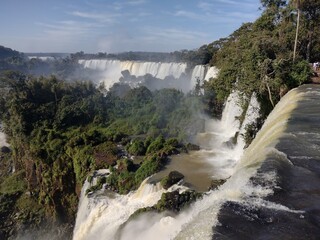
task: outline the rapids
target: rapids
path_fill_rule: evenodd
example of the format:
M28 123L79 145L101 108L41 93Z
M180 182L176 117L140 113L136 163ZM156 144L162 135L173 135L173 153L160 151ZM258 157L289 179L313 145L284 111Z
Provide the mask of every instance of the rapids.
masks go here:
M320 176L319 162L320 158L320 118L318 114L320 110L320 86L306 85L293 90L286 94L276 106L251 144L242 154L234 147L229 149L230 153L229 157L223 157L226 162L233 158L230 170L225 172L225 176L230 175L226 182L217 189L210 191L188 208L176 215L148 213L143 214L136 219L127 223L120 231L121 235L104 234L105 229L110 229L110 225L121 226L117 221L125 222L133 208L154 203L160 196L163 189L152 186L152 191L147 190L147 194L139 195L146 183L145 181L138 191L125 196L117 196L117 201L106 207L93 218L87 217L88 222L94 220L91 228L96 228L100 235L90 235L102 239L114 239L109 236L119 236L115 239L153 239L157 240L172 239L316 239L320 234ZM205 142L207 151L220 146L212 136L222 139L232 135L236 131L242 131L235 118L224 116L221 122L212 122L207 128L210 137ZM256 97L252 96L243 125L256 114ZM234 116L239 113L235 108L227 105L237 99L236 91L230 97L224 111ZM223 124L228 121L231 126L224 137L221 133ZM216 156L207 159L210 164L215 161ZM106 211L117 211L114 216L109 215ZM103 201L112 202L112 198L104 198ZM88 236L93 233L89 228ZM94 198L90 201L101 201ZM88 237L82 239L97 239ZM153 201L145 200L147 197Z
M320 169L319 165L320 157L320 85L304 85L287 93L272 112L256 137L245 153L236 168L236 172L228 182L235 182L234 179L243 179L245 175L247 180L245 191L241 191L241 198L236 201L228 201L223 204L218 217L219 224L213 230L213 239L319 239L320 233ZM254 192L247 190L255 188Z

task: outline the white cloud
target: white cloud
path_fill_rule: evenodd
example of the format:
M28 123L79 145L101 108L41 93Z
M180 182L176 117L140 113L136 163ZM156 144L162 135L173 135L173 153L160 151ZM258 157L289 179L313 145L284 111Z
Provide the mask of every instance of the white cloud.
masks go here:
M57 22L53 23L55 24L39 23L39 22L35 24L44 27L43 32L55 35L67 35L65 36L73 35L77 35L87 33L90 28L93 25L86 23L80 23L73 21L61 21Z
M182 30L173 28L167 29L148 28L145 30L147 35L149 35L149 37L161 38L167 40L183 40L181 41L189 40L193 40L207 37L208 35L207 33L194 31Z
M193 49L198 47L210 41L210 38L208 34L204 32L194 31L172 28L160 28L146 27L141 29L140 29L134 34L124 30L113 32L100 38L97 43L98 47L99 47L98 51L114 52L131 51L173 51L181 49Z
M146 0L131 0L126 3L129 5L140 5L146 3Z
M219 7L228 8L233 7L231 8L235 8L241 9L245 12L258 10L257 3L257 1L255 0L249 0L245 1L245 0L240 1L228 0L210 0L208 1L200 1L197 6L202 10L205 11L215 11L213 10ZM227 5L231 5L232 6L227 6Z
M197 14L193 12L183 10L179 10L177 11L172 15L179 17L184 17L192 19L199 19L197 20L201 19L201 15Z
M146 3L148 1L144 0L128 0L130 1L120 2L114 2L113 5L114 9L118 11L122 10L124 8L129 7L133 7L142 5Z
M78 11L74 11L70 13L70 14L74 16L83 18L90 19L98 21L105 23L115 23L117 18L121 16L120 14L113 14L107 13L103 14L101 13L83 12Z

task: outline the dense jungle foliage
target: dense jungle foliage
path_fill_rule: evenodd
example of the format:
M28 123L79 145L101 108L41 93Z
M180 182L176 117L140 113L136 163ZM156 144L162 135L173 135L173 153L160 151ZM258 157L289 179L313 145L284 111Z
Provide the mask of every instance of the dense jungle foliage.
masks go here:
M201 109L199 97L191 94L185 95L176 89L164 89L153 92L144 87L135 88L128 91L120 97L111 89L105 96L90 82L67 82L60 80L53 76L49 78L42 77L38 78L15 72L6 72L1 75L1 85L0 116L11 145L11 157L6 161L12 161L11 165L15 166L15 173L9 178L19 178L19 183L26 187L16 187L16 191L12 190L0 189L3 194L10 192L25 192L24 188L27 187L30 199L45 207L45 214L67 222L74 218L77 207L77 195L87 175L96 169L109 168L112 172L111 176L97 185L107 182L112 190L123 193L136 189L145 178L160 170L167 160L167 156L182 151L187 151L183 143L187 138L187 134L202 125L198 118L197 113ZM139 156L135 162L125 156L126 152L135 156Z
M211 60L210 64L217 66L220 70L218 78L205 84L215 92L215 100L222 103L233 89L238 89L248 98L254 92L258 93L262 107L264 117L271 111L274 106L287 91L309 81L312 72L309 63L319 61L320 57L320 1L316 0L297 0L293 1L277 0L261 0L263 12L259 18L253 23L246 23L228 37L217 41L213 43L219 49ZM294 50L296 35L297 33L297 48L294 56ZM297 28L298 22L298 12L300 16L299 21L299 28Z
M110 189L123 194L138 187L143 180L163 167L167 160L168 155L187 150L188 136L194 134L204 126L197 114L203 111L212 115L221 112L222 105L233 88L243 93L245 99L249 99L252 93L256 92L262 105L262 117L266 117L273 107L287 91L308 81L311 74L310 62L320 61L320 1L316 0L261 0L263 13L254 23L246 23L228 37L220 39L195 50L183 50L168 54L146 53L123 53L116 56L104 53L92 55L79 52L64 58L49 62L34 59L28 60L23 54L0 46L0 117L11 148L0 148L0 239L13 236L25 225L38 227L49 219L70 223L74 221L80 189L86 177L98 168L109 168L111 174L106 178L101 178L88 192L101 188L102 184L107 184ZM85 69L77 63L78 59L89 57L134 60L157 61L162 60L187 62L191 66L198 64L208 64L216 66L220 69L218 77L197 85L193 92L186 94L174 89L164 89L152 91L145 87L131 89L120 84L115 85L107 92L102 91L93 84L84 80L95 76L92 70ZM20 222L21 226L12 227L12 222ZM134 155L133 161L128 155Z

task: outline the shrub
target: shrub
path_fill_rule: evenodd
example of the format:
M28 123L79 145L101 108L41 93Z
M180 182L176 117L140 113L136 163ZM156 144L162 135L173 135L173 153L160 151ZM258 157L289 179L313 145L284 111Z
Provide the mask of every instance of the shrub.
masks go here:
M161 181L161 185L162 185L164 189L168 189L170 187L174 184L179 182L180 180L184 178L184 175L177 171L171 171L168 176L164 177Z
M156 153L158 151L163 148L165 141L162 135L161 135L155 139L149 146L146 153L148 154L152 153Z
M149 159L144 161L143 163L137 171L136 170L135 179L136 185L139 186L142 181L149 176L150 176L158 171L162 168L162 162L161 158L155 155Z
M133 140L132 144L130 144L130 145L127 150L128 150L129 153L133 155L140 156L144 155L146 153L146 149L143 142L141 140L137 139Z

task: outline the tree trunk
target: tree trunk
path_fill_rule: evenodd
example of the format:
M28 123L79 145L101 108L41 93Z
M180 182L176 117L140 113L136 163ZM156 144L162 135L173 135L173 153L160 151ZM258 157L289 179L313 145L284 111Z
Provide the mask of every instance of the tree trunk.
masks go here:
M295 61L296 53L298 38L299 27L300 19L300 0L297 0L297 7L298 13L297 20L296 33L294 46L293 61Z
M275 107L274 103L272 99L272 95L268 82L266 82L266 85L268 90L269 100L273 107L274 108Z
M308 62L310 62L311 50L312 46L313 30L311 30L308 35L308 42L307 47L306 58Z

